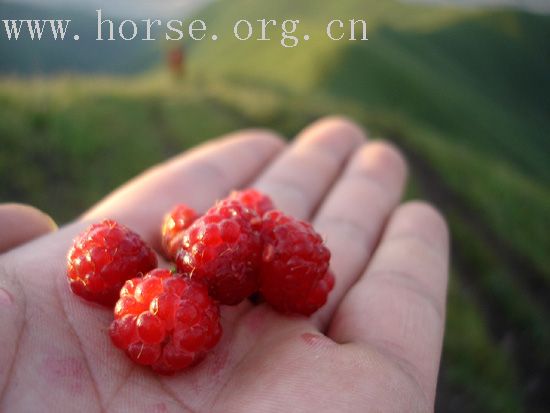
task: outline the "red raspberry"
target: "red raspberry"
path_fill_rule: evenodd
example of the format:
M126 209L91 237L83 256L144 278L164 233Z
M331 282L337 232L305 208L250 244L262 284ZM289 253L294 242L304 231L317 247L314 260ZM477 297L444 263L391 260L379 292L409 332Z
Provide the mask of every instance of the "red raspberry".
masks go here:
M260 274L260 291L267 302L276 310L283 313L297 313L305 315L310 315L326 303L327 296L334 284L334 278L329 271L330 252L324 245L321 236L315 232L310 224L285 215L279 211L270 211L264 216L262 230L262 237L264 244Z
M323 277L316 283L300 306L301 311L295 311L305 315L309 315L313 313L323 306L327 302L328 295L333 288L335 283L335 279L334 276L330 270L328 270Z
M273 202L270 197L254 189L248 189L241 191L236 191L232 192L229 198L240 202L248 208L253 210L261 217L267 212L271 210L275 209Z
M233 200L225 200L217 204L204 215L198 219L186 230L183 238L182 249L177 253L176 262L179 271L197 280L205 282L208 286L210 295L221 303L231 305L237 304L257 290L258 286L258 278L257 273L261 252L261 244L259 232L261 221L255 212L247 208L237 201Z
M117 301L120 289L126 280L147 272L157 266L157 257L153 250L135 233L126 227L112 220L105 220L97 224L92 225L75 239L73 245L69 251L67 260L68 266L67 274L72 291L83 298L111 307Z
M173 208L169 213L165 215L162 227L162 246L166 257L172 260L175 259L176 254L181 244L183 236L183 231L189 227L198 217L198 214L191 208L183 204L180 204Z
M125 351L129 358L138 364L151 366L154 371L164 374L170 374L195 364L202 360L206 355L218 342L222 333L218 306L208 295L207 288L202 284L180 275L173 276L169 270L155 269L142 278L137 278L127 281L122 289L114 311L115 320L111 324L109 331L111 339L116 346Z

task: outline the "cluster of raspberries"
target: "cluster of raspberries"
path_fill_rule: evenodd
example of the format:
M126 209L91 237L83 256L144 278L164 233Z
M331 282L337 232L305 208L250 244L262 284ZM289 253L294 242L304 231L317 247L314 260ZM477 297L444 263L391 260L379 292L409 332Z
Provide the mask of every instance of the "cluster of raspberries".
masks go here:
M76 238L68 254L68 279L72 291L83 298L114 308L114 319L109 330L112 342L138 364L149 366L158 373L170 374L198 363L219 341L222 333L219 305L236 305L257 293L277 311L286 314L300 314L308 316L324 305L335 280L329 269L330 252L311 225L276 210L270 198L253 189L233 193L227 198L218 202L202 216L186 205L179 205L166 215L162 227L163 254L177 265L174 271L159 268L155 252L134 232L111 219L91 226Z

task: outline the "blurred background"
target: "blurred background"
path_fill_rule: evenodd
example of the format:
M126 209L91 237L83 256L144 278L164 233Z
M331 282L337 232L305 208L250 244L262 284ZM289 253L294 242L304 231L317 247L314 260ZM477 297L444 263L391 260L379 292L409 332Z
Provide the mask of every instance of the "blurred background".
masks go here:
M550 184L550 3L546 0L393 1L368 0L188 1L138 1L0 0L0 18L73 18L72 29L79 32L81 41L26 40L10 41L0 34L0 201L28 202L51 214L60 224L72 219L111 190L145 168L198 143L228 131L251 126L270 127L291 138L304 126L323 115L337 113L352 117L367 128L371 136L391 139L404 149L413 173L407 196L427 198L439 206L449 219L453 238L453 257L447 326L436 411L441 412L548 412L550 401ZM221 40L194 42L95 41L97 7L116 22L128 18L203 18ZM235 20L251 19L301 19L299 33L309 33L312 39L290 50L280 46L280 32L271 31L274 42L236 41L231 33ZM365 18L368 22L369 42L330 42L324 33L327 22L333 19Z

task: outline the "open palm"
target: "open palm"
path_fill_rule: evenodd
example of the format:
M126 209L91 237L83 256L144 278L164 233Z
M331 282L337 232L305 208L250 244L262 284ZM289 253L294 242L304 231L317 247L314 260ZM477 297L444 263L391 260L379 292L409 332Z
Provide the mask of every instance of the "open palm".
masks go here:
M144 173L102 201L74 224L0 255L0 412L94 412L98 411L167 412L291 412L427 412L433 409L444 322L448 258L448 243L445 223L435 209L418 201L398 206L407 171L399 153L386 142L368 142L359 129L347 120L332 118L318 122L304 131L288 148L271 132L259 130L245 131L211 142ZM310 220L325 239L332 252L331 266L337 279L327 305L310 318L280 316L264 305L255 306L247 302L236 307L222 307L223 338L213 352L198 366L171 377L163 377L137 366L111 344L107 332L112 312L72 295L65 280L65 255L75 235L92 222L109 216L133 228L155 247L159 247L159 230L163 212L182 201L202 212L232 189L251 185L269 194L279 208L299 218Z

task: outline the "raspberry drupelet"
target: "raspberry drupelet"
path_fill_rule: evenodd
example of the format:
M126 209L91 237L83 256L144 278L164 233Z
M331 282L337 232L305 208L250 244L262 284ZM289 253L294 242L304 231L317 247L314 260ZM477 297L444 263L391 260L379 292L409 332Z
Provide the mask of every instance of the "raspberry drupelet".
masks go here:
M67 275L70 287L74 293L88 300L108 306L114 305L118 298L120 289L126 280L136 277L149 271L157 266L157 257L153 250L142 240L140 236L124 226L112 220L105 220L97 224L92 225L82 233L76 237L68 254L67 261L68 266Z
M240 202L248 208L253 210L261 217L267 212L271 210L275 209L273 202L270 197L254 189L246 189L241 191L233 191L229 198Z
M138 278L127 281L120 292L120 298L115 307L114 313L115 319L110 327L109 333L114 345L125 351L129 358L138 364L149 366L155 371L162 374L171 374L200 362L219 341L222 333L218 306L208 295L207 289L204 285L179 274L172 275L169 270L157 269L150 272L142 278Z
M189 227L198 217L198 214L191 208L183 204L181 204L174 207L164 218L161 231L162 239L162 246L164 253L169 260L174 260L177 252L181 244L183 236L183 231Z
M176 257L176 262L179 272L186 274L193 279L204 282L208 286L210 295L222 304L231 305L237 304L258 290L258 270L261 252L260 228L261 221L256 212L248 208L238 201L227 199L218 203L197 220L185 231L182 246Z
M301 314L309 316L326 303L328 294L334 286L334 277L329 270L330 252L323 243L321 236L317 234L310 224L286 215L279 211L270 211L264 215L262 229L262 239L264 243L260 273L260 292L264 298L276 311L289 314Z

